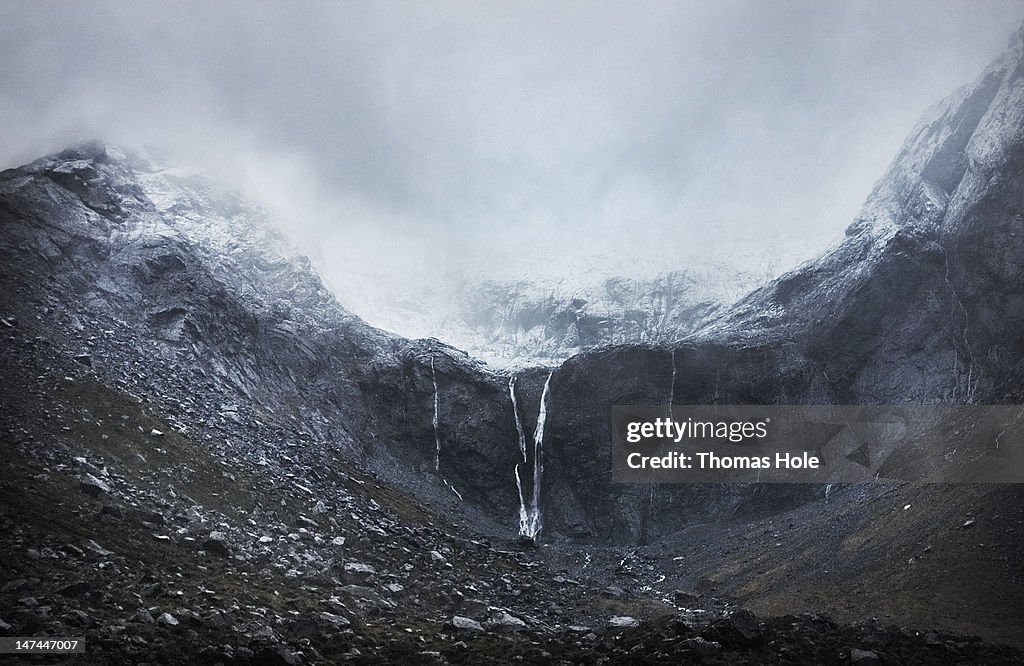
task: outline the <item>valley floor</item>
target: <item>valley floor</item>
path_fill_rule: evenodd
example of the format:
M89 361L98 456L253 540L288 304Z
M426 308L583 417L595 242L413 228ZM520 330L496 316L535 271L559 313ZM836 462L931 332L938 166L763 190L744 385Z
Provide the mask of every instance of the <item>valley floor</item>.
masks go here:
M331 452L317 470L221 457L174 425L147 401L97 381L84 366L47 350L40 341L11 334L2 352L0 498L0 634L87 637L85 657L23 657L25 663L582 663L874 663L1021 663L1024 510L1019 489L1007 487L836 489L824 503L767 519L690 527L649 547L600 550L566 543L521 549L508 536L486 538L427 510Z

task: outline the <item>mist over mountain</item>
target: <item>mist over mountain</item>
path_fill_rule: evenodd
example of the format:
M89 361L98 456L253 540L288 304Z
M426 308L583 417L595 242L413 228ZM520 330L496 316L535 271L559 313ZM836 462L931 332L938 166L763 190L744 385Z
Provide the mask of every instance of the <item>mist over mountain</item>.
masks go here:
M691 263L688 269L632 278L610 274L600 261L585 264L561 278L525 277L519 279L453 278L444 294L427 288L423 293L397 286L356 291L346 302L355 302L357 311L375 312L374 321L388 330L439 338L498 368L556 365L579 352L625 343L669 343L686 337L713 315L767 277L753 273L738 273L729 266Z
M324 663L1016 663L1024 660L1024 507L1021 484L900 483L896 470L941 464L962 471L989 455L1012 467L1020 462L1020 417L979 443L972 420L942 412L923 431L891 424L869 439L834 435L805 443L829 461L833 481L853 469L865 483L615 483L612 407L648 405L669 415L693 405L1019 405L1024 393L1024 32L1021 27L987 69L924 113L835 245L793 268L756 228L760 208L743 204L753 244L723 259L737 229L727 224L690 236L655 219L637 227L638 246L661 244L660 258L581 266L556 250L579 228L547 229L521 206L513 167L508 200L473 181L474 201L449 208L455 218L491 201L501 224L454 224L425 245L413 234L389 254L363 251L405 230L445 195L418 209L425 181L402 179L401 150L365 161L345 185L361 195L384 188L403 205L354 226L349 254L335 252L345 234L294 218L317 207L337 215L341 199L307 181L298 195L323 194L279 217L282 191L304 180L267 171L268 196L257 197L152 151L101 139L77 142L0 173L0 432L5 453L0 471L0 637L84 637L83 663L319 664ZM598 217L585 220L596 246L626 246L624 231ZM440 192L462 171L453 157L437 165ZM542 123L524 128L534 152L552 138ZM317 257L303 249L316 229L325 232ZM732 183L707 194L730 205ZM432 332L419 338L399 335L403 325ZM353 115L352 125L372 130L371 116ZM540 156L574 155L571 142ZM526 271L502 261L529 254ZM383 330L364 313L395 323ZM460 230L481 244L456 243ZM371 45L393 33L366 34ZM363 46L345 43L355 61ZM481 256L497 265L481 274Z
M82 6L44 0L0 7L0 118L10 130L0 152L0 167L12 168L94 137L145 152L152 147L174 164L207 174L267 209L279 227L312 259L329 287L359 316L385 329L398 321L356 301L383 281L390 292L450 294L463 279L555 281L584 267L604 267L603 277L638 279L710 266L741 275L788 270L837 242L923 108L969 80L1002 50L1007 35L1024 17L1024 9L1015 1L872 3L866 6L792 1L781 7L747 3L649 2L594 11L588 2L446 5L434 8L314 4L300 12L286 4L221 1L215 9L187 3L93 1ZM445 333L421 329L395 331L412 338Z

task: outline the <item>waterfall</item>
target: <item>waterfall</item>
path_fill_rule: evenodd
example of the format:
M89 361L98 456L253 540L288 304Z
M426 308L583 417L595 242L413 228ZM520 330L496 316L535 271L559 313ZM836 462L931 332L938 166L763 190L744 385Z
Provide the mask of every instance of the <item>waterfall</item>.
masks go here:
M435 471L439 471L440 454L441 446L438 428L439 426L439 397L433 356L431 356L430 364L433 387L433 416L432 421L435 438Z
M431 356L430 362L432 385L433 383L433 413L432 422L435 439L435 456L434 465L435 471L439 472L441 445L439 433L439 395L433 354ZM448 488L458 497L460 501L464 499L462 494L441 475L441 482Z
M514 417L518 438L518 442L522 457L522 464L527 464L527 455L525 435L520 418L515 391L515 385L516 377L512 376L509 381L509 390L513 409ZM518 462L514 467L514 472L519 500L519 534L524 536L527 532L528 516L519 468L520 464Z
M460 501L465 501L461 493L445 479L442 476L442 481L446 487L447 487L458 497Z
M534 540L541 530L542 524L540 505L540 496L543 471L543 438L547 412L550 381L553 375L551 370L544 385L540 402L538 418L534 436L533 459L533 480L532 499L526 536Z
M523 457L522 463L517 463L514 470L520 503L519 537L534 541L542 528L542 521L540 505L540 497L543 473L543 439L547 414L550 383L554 371L551 371L544 385L540 402L538 417L533 440L532 460L533 466L531 497L528 505L525 498L519 467L529 463L524 432L520 421L514 387L515 378L511 379L509 385L519 440L520 450Z
M669 395L668 414L670 421L673 416L674 392L677 374L676 359L676 351L673 347L671 351L671 366L672 370L671 377L671 383Z

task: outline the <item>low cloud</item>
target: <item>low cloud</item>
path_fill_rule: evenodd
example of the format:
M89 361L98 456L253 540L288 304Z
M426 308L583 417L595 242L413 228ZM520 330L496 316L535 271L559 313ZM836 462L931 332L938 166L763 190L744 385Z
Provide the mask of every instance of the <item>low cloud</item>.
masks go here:
M1020 2L763 3L749 2L296 3L12 2L0 3L0 119L6 131L0 162L11 167L81 138L96 137L136 147L151 145L261 198L299 241L316 248L321 269L340 292L374 270L410 287L442 281L456 267L493 274L555 273L579 257L602 257L611 270L675 267L701 257L748 265L774 253L783 265L815 254L840 235L924 108L973 78L1003 47L1024 16Z

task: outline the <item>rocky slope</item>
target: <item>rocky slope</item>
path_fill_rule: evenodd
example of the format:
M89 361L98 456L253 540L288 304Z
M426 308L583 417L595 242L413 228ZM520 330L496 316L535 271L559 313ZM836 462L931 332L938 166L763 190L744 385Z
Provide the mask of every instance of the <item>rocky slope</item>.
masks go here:
M886 660L901 663L1015 663L1021 652L961 635L965 632L1000 641L1017 641L1023 522L1019 494L954 490L935 511L936 492L836 493L827 511L828 538L822 538L819 506L750 521L716 520L645 548L518 548L507 539L480 538L480 523L459 524L384 484L342 451L298 442L272 460L237 455L234 443L275 451L284 434L241 418L182 429L179 415L163 408L167 395L142 396L97 377L86 355L71 356L57 344L42 305L39 317L3 318L0 432L5 453L0 466L0 548L5 562L0 583L0 635L84 635L88 648L76 663L316 664L321 663L686 663L748 664ZM883 568L862 566L869 552L896 560ZM735 606L738 599L772 615L767 621ZM985 614L962 602L984 593ZM836 614L787 614L803 608L824 608ZM875 598L866 592L891 589L897 580L899 593ZM956 520L967 509L979 512L965 524Z

